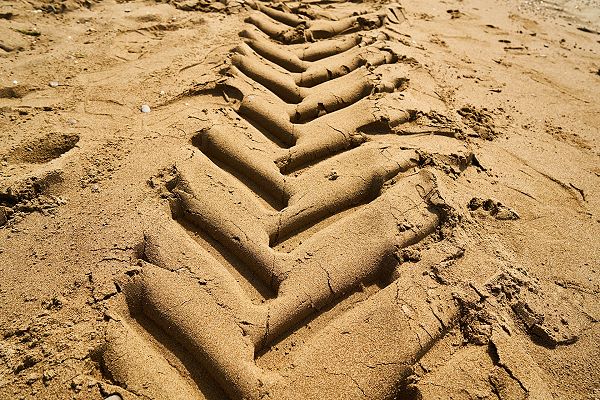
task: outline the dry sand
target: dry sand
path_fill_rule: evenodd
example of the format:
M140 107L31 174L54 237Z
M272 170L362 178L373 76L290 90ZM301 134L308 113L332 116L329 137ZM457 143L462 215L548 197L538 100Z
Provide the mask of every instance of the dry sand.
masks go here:
M600 3L595 0L338 2L316 0L300 3L191 0L154 1L7 0L0 5L0 399L588 399L600 399L600 131Z

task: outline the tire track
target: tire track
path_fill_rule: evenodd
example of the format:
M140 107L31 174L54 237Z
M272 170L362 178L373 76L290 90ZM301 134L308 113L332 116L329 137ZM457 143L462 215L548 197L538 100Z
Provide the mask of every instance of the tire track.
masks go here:
M416 111L405 108L397 95L407 85L411 67L386 47L379 29L385 22L384 14L353 16L335 21L311 18L257 4L256 11L246 20L252 26L241 33L244 43L236 48L220 85L243 125L217 122L193 138L194 154L176 165L176 176L170 184L173 219L164 218L146 232L141 268L133 272L124 285L124 303L116 307L118 314L151 321L186 350L231 398L259 399L314 398L388 398L399 382L410 373L410 367L444 331L454 316L451 295L419 270L396 273L395 251L421 241L435 231L445 218L446 209L432 172L419 169L419 154L392 142L374 140L377 134L414 119ZM161 359L165 349L154 348L141 339L130 340L126 351L119 333L133 335L125 322L115 317L117 326L108 337L102 363L114 381L127 388L134 388L150 398L177 398L198 390L198 399L208 395L201 384ZM324 312L331 316L330 322L304 339L304 343L285 366L260 367L256 360L278 341L294 333ZM374 285L373 294L346 312L335 306L366 285ZM273 296L258 298L239 281L241 276L253 275L273 292ZM156 368L156 373L130 355L138 352ZM404 299L399 288L419 294ZM378 344L367 345L371 337L378 337Z

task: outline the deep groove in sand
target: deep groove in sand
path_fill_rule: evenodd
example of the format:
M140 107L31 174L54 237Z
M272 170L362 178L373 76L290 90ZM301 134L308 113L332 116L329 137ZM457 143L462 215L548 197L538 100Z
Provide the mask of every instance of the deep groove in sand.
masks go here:
M364 206L369 204L376 200L381 196L383 187L385 187L386 183L394 178L393 176L391 179L383 183L379 189L366 194L366 196L356 199L352 204L345 204L339 207L333 212L325 212L321 215L306 219L304 223L298 226L288 230L282 234L275 234L270 237L269 246L272 248L276 248L284 242L294 242L294 237L303 236L307 239L313 235L333 224L344 216L357 211ZM284 252L288 253L296 248L295 246ZM309 231L310 235L306 235Z
M232 157L227 157L218 155L204 149L201 143L200 144L196 138L191 141L205 156L211 160L216 167L228 174L234 179L238 181L240 185L247 187L260 201L261 205L268 209L280 211L287 207L287 199L283 199L283 194L280 194L279 199L269 193L265 187L255 180L251 173L245 172L235 167L235 159Z
M234 254L221 243L204 230L188 220L184 217L180 217L175 220L184 228L188 235L214 258L237 280L243 282L242 286L250 298L256 298L257 302L275 298L276 294L273 289L263 283L246 263Z

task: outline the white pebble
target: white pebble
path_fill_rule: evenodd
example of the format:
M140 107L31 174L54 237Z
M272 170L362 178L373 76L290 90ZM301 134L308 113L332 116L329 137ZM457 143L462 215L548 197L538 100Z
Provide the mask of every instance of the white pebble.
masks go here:
M51 81L50 83L49 81L49 86L53 87L57 87L59 86L59 82L55 81Z
M149 113L151 110L149 105L145 104L143 105L142 105L140 109L141 111L141 112L145 113Z
M105 400L122 400L122 397L118 394L113 394L105 398Z
M13 83L15 85L19 84L18 83L18 81L17 80L13 80L12 84Z

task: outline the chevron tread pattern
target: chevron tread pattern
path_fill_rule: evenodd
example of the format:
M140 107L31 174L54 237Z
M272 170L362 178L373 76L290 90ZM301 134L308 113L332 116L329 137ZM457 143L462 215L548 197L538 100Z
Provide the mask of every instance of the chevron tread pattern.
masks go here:
M135 322L113 322L102 359L112 379L136 394L150 398L221 398L225 395L232 399L357 398L390 399L412 366L443 333L455 314L450 293L418 269L403 271L397 267L396 251L424 240L437 231L443 216L435 174L419 167L419 153L377 135L416 118L414 109L403 107L402 92L408 85L412 67L386 46L383 14L351 16L337 20L314 19L302 14L257 3L241 36L244 40L235 50L219 84L239 123L218 120L192 138L192 156L176 163L177 177L170 183L172 219L166 217L146 232L142 266L125 284L126 309L117 312L131 315ZM294 337L303 338L283 362L268 362L272 349ZM314 323L320 326L314 332L306 333Z

